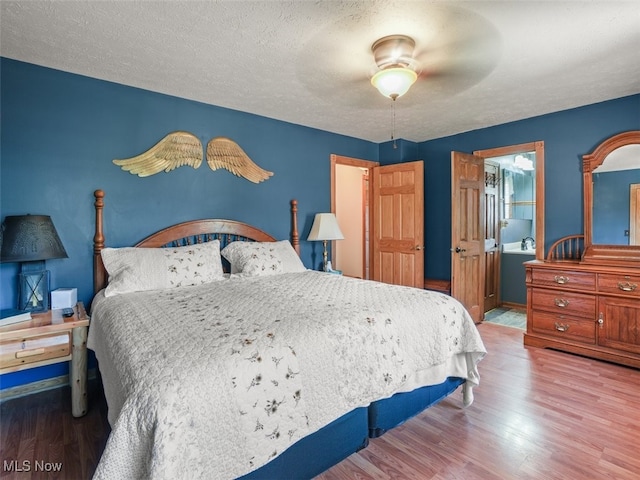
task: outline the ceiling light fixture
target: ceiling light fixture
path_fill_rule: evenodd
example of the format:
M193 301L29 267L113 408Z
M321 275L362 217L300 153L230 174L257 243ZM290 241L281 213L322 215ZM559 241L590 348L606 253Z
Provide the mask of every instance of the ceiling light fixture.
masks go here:
M417 79L418 75L413 57L415 42L412 38L404 35L390 35L377 40L371 47L378 70L371 79L372 84L381 94L394 100L405 94Z
M378 72L372 77L371 82L378 90L381 94L390 98L395 101L399 97L405 94L417 79L417 74L412 70L402 67L398 67L396 68L389 68Z
M534 169L533 163L532 160L525 156L521 154L520 154L515 157L514 162L514 166L526 171L533 171Z

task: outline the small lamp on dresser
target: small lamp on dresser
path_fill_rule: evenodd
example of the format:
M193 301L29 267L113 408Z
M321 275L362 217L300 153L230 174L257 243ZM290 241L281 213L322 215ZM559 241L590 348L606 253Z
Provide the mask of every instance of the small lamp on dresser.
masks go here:
M68 258L67 254L50 217L42 215L23 215L19 216L7 216L3 222L0 252L0 263L21 263L21 270L18 275L18 309L35 312L49 310L49 294L50 272L45 269L45 261L49 259L62 258Z
M340 229L335 216L333 213L316 213L313 224L307 240L312 241L323 241L323 271L327 271L328 260L327 247L327 241L332 240L342 240L344 237Z

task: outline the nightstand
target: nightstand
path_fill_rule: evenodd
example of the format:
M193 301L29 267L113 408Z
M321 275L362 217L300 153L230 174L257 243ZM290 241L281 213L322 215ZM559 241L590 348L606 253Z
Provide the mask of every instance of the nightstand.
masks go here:
M69 369L69 378L72 399L71 403L73 417L81 417L87 413L87 349L86 345L89 320L82 302L78 302L75 307L73 316L66 318L62 317L62 310L52 310L42 313L32 313L32 320L0 327L0 374L20 371L42 366L66 361L70 362Z

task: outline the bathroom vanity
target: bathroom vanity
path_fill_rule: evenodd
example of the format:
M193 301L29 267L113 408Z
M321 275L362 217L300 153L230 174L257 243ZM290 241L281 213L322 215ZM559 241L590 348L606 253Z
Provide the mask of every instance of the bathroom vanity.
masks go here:
M501 276L500 297L503 305L514 307L525 307L527 295L525 280L526 277L525 272L524 262L535 259L535 248L531 243L527 244L525 249L522 249L521 242L502 244L501 261L500 259Z

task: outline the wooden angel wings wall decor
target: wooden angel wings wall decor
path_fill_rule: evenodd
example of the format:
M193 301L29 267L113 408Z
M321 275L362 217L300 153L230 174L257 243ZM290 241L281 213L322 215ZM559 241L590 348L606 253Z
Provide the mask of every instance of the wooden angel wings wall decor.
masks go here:
M141 177L151 176L162 171L167 172L186 165L198 169L203 161L203 145L195 135L185 131L177 131L169 134L147 151L137 156L125 159L116 159L112 161L124 170ZM223 168L237 176L242 177L254 183L262 182L272 176L273 172L267 171L256 165L237 143L227 137L216 137L209 141L206 150L207 163L212 170Z

